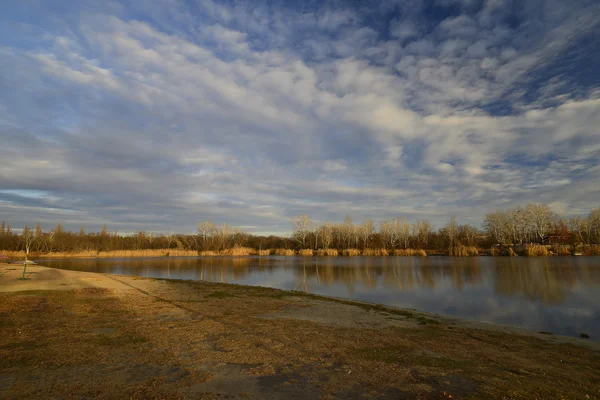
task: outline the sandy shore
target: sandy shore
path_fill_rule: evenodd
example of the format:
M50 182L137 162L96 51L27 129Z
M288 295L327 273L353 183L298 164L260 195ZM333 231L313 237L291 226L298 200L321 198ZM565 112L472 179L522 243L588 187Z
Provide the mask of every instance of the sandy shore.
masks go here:
M0 264L0 398L234 398L314 399L351 398L355 399L442 398L600 398L600 346L594 342L444 318L413 312L263 288L201 282L172 281L58 270L39 266L28 266L28 280L19 280L23 266Z

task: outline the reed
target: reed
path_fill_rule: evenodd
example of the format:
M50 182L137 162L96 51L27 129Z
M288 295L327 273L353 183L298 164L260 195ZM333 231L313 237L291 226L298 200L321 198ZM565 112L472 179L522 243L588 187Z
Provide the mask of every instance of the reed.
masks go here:
M234 246L233 248L227 249L222 250L219 254L225 256L247 256L259 254L257 250L252 248L239 246Z
M501 254L501 250L496 247L491 247L489 251L488 250L488 255L491 256L500 256Z
M339 254L338 250L336 249L318 249L316 255L319 256L338 256Z
M450 248L449 251L449 255L452 256L461 257L465 257L478 256L479 252L477 248L473 246L469 246L459 245L460 246L455 246Z
M587 256L600 256L600 245L583 245L581 249L581 251L582 255Z
M207 251L202 251L198 254L201 256L217 256L219 255L218 252L209 250Z
M568 246L558 245L553 245L551 249L553 254L560 256L569 256L571 255L571 251L569 247Z
M389 254L388 250L384 248L379 248L381 249L364 249L362 253L363 256L388 256Z
M313 250L311 249L300 249L298 253L299 256L313 256Z
M268 256L272 254L273 250L269 249L262 249L258 250L258 255L261 256Z
M288 249L281 249L281 248L275 250L275 255L282 256L294 256L295 254L294 250Z
M525 251L525 255L528 256L548 256L551 254L550 253L547 247L542 245L534 244L526 247Z
M351 248L349 249L345 249L342 251L342 255L345 256L360 256L361 254L360 250Z
M507 254L507 256L513 257L518 256L517 254L512 247L509 247L506 254Z
M410 256L408 257L417 256L423 256L421 257L427 256L426 252L424 250L420 249L395 249L393 253L393 255L398 256Z

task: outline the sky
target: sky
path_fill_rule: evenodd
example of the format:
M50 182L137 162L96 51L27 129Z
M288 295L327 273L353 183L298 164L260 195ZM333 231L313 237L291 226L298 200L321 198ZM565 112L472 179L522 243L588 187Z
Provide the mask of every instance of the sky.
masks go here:
M46 230L61 222L68 229L98 230L105 223L111 231L193 232L201 220L232 224L252 233L290 233L290 218L305 213L315 222L340 221L348 214L358 223L369 216L377 222L390 217L426 218L439 227L453 214L459 222L480 225L486 213L532 202L546 203L562 215L583 215L600 205L600 5L594 0L222 1L207 0L95 1L0 0L0 217L16 228L39 222Z

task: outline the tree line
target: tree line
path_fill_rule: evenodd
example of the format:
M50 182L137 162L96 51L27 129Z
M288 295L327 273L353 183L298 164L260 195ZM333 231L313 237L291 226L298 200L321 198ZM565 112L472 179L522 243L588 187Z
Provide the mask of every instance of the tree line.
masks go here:
M383 219L377 224L370 218L355 224L349 215L341 223L327 222L316 224L306 214L291 219L292 234L288 237L253 235L233 226L205 221L198 224L197 232L193 234L158 234L142 231L127 235L109 231L106 225L98 232L87 232L83 226L78 232L66 231L60 223L53 229L44 232L39 223L33 229L26 226L20 233L14 233L10 225L3 220L0 224L0 250L37 252L42 253L61 252L168 249L217 252L236 247L245 247L255 249L290 249L294 250L347 249L384 249L389 250L412 249L451 252L459 247L488 248L494 244L509 245L529 243L547 244L551 242L574 245L581 244L587 245L600 243L600 208L593 209L587 216L567 218L552 212L549 206L544 204L529 204L525 206L486 214L481 230L470 224L459 224L453 215L442 228L437 229L427 220L423 219L412 222L402 217Z

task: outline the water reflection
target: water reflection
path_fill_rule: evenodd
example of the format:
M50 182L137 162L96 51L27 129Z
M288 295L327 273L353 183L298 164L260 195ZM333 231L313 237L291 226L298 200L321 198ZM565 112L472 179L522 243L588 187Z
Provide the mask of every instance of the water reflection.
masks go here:
M333 257L329 258L291 257L209 257L201 258L80 259L42 261L45 265L67 269L164 278L198 280L268 286L284 289L290 289L419 309L431 312L575 335L584 332L598 337L600 322L600 257L508 258L481 257L477 258L418 257Z

